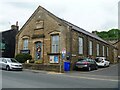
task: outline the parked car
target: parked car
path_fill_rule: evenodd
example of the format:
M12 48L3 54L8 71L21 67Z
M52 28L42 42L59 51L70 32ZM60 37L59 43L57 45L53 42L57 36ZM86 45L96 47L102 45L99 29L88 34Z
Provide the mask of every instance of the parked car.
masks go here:
M110 62L105 58L107 57L96 57L96 59L95 59L97 63L98 66L106 67L110 65Z
M75 64L76 69L80 69L78 68L82 69L80 68L87 69L89 71L94 70L92 69L97 70L98 68L96 61L92 59L86 58L83 59L78 59L78 60Z
M18 62L18 61L13 58L0 58L0 68L5 69L8 71L11 70L22 70L23 69L22 64Z

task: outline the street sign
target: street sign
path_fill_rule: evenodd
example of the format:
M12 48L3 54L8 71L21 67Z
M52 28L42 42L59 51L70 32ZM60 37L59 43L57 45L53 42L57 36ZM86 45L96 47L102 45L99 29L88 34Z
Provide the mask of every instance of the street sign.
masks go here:
M64 47L62 50L62 59L64 59L66 55L66 49Z
M62 50L62 60L61 60L60 61L60 73L62 70L62 61L64 59L65 59L66 51L66 49L64 47Z
M64 49L66 48L62 49L62 55L63 53L66 54L66 49Z
M65 53L62 53L62 59L66 58L65 57Z

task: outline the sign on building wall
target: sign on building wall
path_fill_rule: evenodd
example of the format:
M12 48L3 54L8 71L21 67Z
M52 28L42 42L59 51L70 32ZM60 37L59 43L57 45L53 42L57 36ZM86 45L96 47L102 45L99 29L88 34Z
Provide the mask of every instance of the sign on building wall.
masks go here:
M30 54L30 50L20 50L20 53L25 54Z
M50 56L50 63L54 63L54 56Z
M59 63L59 58L56 54L55 56L50 56L50 63Z

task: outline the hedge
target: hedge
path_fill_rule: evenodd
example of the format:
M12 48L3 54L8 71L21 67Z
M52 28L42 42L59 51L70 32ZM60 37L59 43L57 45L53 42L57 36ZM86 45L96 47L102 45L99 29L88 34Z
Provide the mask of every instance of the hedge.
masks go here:
M16 60L21 63L25 63L27 60L31 60L32 58L33 57L29 54L17 54L15 57Z

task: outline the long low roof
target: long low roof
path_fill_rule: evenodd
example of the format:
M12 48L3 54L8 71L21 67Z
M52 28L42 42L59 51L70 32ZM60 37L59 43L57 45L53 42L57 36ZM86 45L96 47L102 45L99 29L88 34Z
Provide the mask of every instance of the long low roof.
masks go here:
M76 30L83 33L84 34L94 38L107 44L111 44L110 43L104 40L96 35L93 34L77 26L72 24L73 23L71 23L67 21L63 20L63 22L72 27L72 29ZM61 18L61 20L62 20L62 19Z

